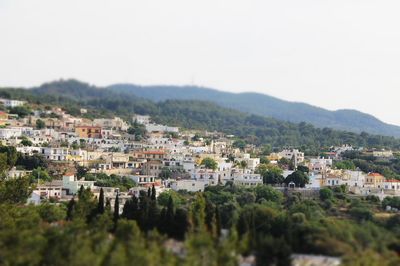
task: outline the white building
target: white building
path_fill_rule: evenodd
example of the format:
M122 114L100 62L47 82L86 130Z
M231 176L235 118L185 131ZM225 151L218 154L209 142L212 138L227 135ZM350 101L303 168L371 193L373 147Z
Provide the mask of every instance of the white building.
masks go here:
M179 133L179 128L177 127L171 127L163 125L155 124L145 124L147 132L168 132Z
M46 158L50 160L57 161L66 161L68 158L68 153L69 149L65 147L53 147L55 148L49 147L42 147L40 151L40 154Z
M26 155L33 156L31 155L36 154L40 153L41 149L40 147L24 146L20 147L16 147L16 149L17 151L22 153Z
M392 158L393 156L393 152L390 150L381 150L379 151L374 151L372 152L374 157L381 158Z
M387 190L400 191L400 181L398 180L392 179L388 179L390 180L385 180L383 183L383 189Z
M249 171L233 171L233 172L231 176L233 181L235 185L246 186L254 186L261 185L263 184L263 180L260 174L256 174L252 173Z
M311 158L308 166L311 171L320 172L327 170L332 167L333 163L333 160L330 158L326 158L320 157L318 158Z
M134 115L132 119L133 123L135 121L137 121L137 123L146 125L149 124L150 124L150 116L146 115Z
M149 186L153 185L156 181L156 177L152 176L144 175L129 175L128 177L132 179L136 183L140 186Z
M289 160L290 160L294 159L296 164L299 164L303 162L304 160L304 153L299 151L298 149L286 149L282 151L278 154L278 155Z
M204 191L204 190L209 184L210 183L206 180L190 180L184 179L186 180L181 180L171 181L170 185L171 189L176 190L174 191L185 190L189 192L195 192Z
M54 180L56 181L49 182L42 185L38 185L33 191L33 193L39 194L42 199L51 199L49 198L61 199L63 193L62 192L63 188L62 183L60 180Z
M12 108L24 105L25 103L25 101L21 101L17 100L7 99L2 98L1 97L0 102L2 102L5 107L10 107Z
M34 134L34 131L32 127L9 127L7 128L1 128L0 131L0 138L2 139L17 138L23 136L30 136Z
M68 173L63 176L63 189L66 189L68 192L68 194L76 194L79 190L82 185L85 189L89 188L93 190L95 181L86 181L83 179L78 181L74 174Z
M129 126L125 121L118 117L115 117L112 119L103 118L99 119L94 119L93 124L100 126L103 128L114 128L120 130L126 131L129 127Z

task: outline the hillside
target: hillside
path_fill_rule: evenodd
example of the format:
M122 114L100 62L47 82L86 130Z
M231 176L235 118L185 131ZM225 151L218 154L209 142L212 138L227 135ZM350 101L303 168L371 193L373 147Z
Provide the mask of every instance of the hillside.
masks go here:
M73 115L79 115L79 109L83 107L89 109L88 118L118 115L130 121L134 113L151 115L158 122L190 129L195 129L224 132L228 134L233 134L253 144L262 145L266 144L276 147L292 146L300 147L309 154L316 154L323 147L345 144L367 147L385 147L395 149L400 148L400 139L364 133L360 134L326 128L321 129L303 122L298 124L246 113L223 107L209 101L193 100L171 100L161 101L156 103L136 96L130 92L116 91L92 86L75 80L48 83L36 88L28 89L20 89L6 88L0 89L0 97L5 97L26 100L35 104L60 106Z
M280 120L288 121L297 123L306 122L321 128L327 127L359 133L366 132L373 134L377 134L400 137L400 127L398 126L387 124L370 115L354 110L345 110L331 111L303 103L285 101L280 99L263 94L255 93L231 93L205 88L189 86L182 87L176 86L140 86L128 84L117 84L107 87L110 89L117 92L131 93L141 97L155 101L162 101L170 99L191 100L200 100L211 101L225 107L232 108L240 111L274 118Z

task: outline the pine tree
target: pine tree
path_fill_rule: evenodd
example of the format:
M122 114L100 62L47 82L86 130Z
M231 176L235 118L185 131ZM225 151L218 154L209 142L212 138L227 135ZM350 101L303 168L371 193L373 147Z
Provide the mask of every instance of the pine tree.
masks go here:
M151 198L154 202L156 199L156 190L154 184L152 186Z
M104 212L104 192L102 187L100 190L99 198L98 207L98 209L97 207L98 214L103 214Z

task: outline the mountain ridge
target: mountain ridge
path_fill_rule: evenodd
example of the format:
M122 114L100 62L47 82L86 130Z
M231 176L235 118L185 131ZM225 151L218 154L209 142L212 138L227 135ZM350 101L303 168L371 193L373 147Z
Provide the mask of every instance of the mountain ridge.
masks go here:
M166 85L146 86L124 83L107 86L106 88L118 92L131 93L139 97L151 100L157 102L174 99L181 100L202 100L214 102L222 106L249 113L259 115L270 117L277 119L296 123L305 122L309 123L321 128L328 127L340 130L344 130L358 133L365 132L390 136L400 137L400 126L389 124L382 121L372 115L353 109L341 109L332 111L310 104L299 102L294 102L280 99L276 97L265 94L254 92L247 92L235 93L222 91L209 88L193 86L180 86Z

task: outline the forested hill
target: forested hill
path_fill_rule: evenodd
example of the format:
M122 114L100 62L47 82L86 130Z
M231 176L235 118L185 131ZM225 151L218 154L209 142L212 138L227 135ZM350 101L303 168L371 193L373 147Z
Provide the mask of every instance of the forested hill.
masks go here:
M169 99L190 100L202 100L214 102L222 106L235 109L240 111L274 118L280 120L298 123L303 121L314 125L321 128L328 126L335 129L344 130L360 133L364 131L369 133L400 137L400 127L398 126L387 124L370 115L354 110L345 110L331 111L303 103L285 101L280 99L263 94L255 93L231 93L205 88L190 86L181 87L177 86L140 86L128 84L115 84L108 88L117 92L131 93L138 96L155 101L164 101Z
M4 97L27 100L32 103L48 105L59 105L74 115L78 115L81 107L89 108L88 116L92 117L118 115L126 119L131 119L133 113L150 115L158 122L193 129L215 130L238 136L245 139L250 143L259 144L269 144L275 147L292 146L300 147L311 152L315 151L322 147L344 144L367 147L383 147L395 149L400 148L400 139L364 133L360 134L326 128L320 129L304 122L298 124L280 121L275 119L246 113L222 107L212 102L188 100L169 100L156 103L136 96L131 93L117 92L107 89L94 87L87 84L73 80L59 81L45 84L37 88L27 89L20 89L6 88L0 89L0 97Z

